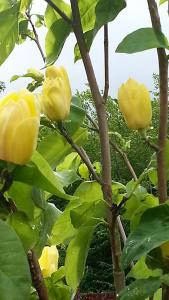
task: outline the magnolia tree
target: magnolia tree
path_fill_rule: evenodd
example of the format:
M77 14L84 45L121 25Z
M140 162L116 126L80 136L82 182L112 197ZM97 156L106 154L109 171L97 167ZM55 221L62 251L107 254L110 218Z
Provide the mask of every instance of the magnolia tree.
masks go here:
M46 2L46 10L43 15L31 15L32 0L0 0L0 64L4 63L17 43L30 39L38 48L44 63L45 73L30 68L24 75L13 75L12 82L20 77L31 77L31 82L23 90L9 94L0 101L0 134L1 138L0 157L0 174L1 178L0 205L0 299L18 300L35 299L46 300L73 299L78 289L84 273L86 259L92 237L97 226L101 223L108 227L110 239L112 260L112 282L114 282L116 298L121 300L160 299L169 299L169 208L167 198L167 181L169 174L169 141L167 137L168 97L168 57L165 50L169 48L168 41L162 32L156 0L147 0L152 27L139 29L125 37L117 47L116 52L129 54L157 47L160 86L159 105L159 131L155 141L151 139L151 121L152 115L150 94L145 86L129 78L119 89L118 95L119 111L123 114L127 127L137 132L154 151L152 158L144 171L137 177L125 151L125 147L109 141L106 106L108 100L109 78L108 23L113 21L126 6L125 0L72 0L68 3L61 0L42 0L36 2ZM54 66L67 38L71 33L76 36L75 59L83 62L97 115L97 123L93 118L89 108L86 112L82 107L79 98L72 96L71 85L65 67ZM104 94L100 92L91 61L89 51L96 34L104 26L104 45L105 83ZM91 127L97 132L100 140L101 161L93 163L83 148L87 137L86 117ZM113 181L110 150L113 156L117 152L124 160L131 174L131 180L126 186L119 182ZM41 47L38 36L38 26L45 26L48 30L45 39L45 50ZM66 254L64 265L58 267L58 250L60 245L65 246ZM157 190L157 195L150 194L141 184L150 179L152 184ZM55 198L68 202L65 209L62 213L53 203ZM130 227L130 233L127 238L123 225L123 220L128 220ZM160 5L168 1L161 0Z

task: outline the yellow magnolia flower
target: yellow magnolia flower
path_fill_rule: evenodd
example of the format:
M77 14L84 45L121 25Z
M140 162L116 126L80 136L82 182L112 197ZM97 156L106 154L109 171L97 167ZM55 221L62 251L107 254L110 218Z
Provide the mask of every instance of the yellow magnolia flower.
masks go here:
M132 79L129 79L128 81L119 88L118 95L118 101L120 110L122 113L124 117L126 123L128 127L135 130L148 128L151 123L152 115L151 101L149 92L146 87L145 85L141 84L136 81Z
M50 246L52 247L47 246L43 249L41 257L39 258L39 262L42 273L44 277L50 277L52 273L56 272L58 268L58 260L59 256L58 251L56 247L57 246Z
M70 109L70 105L72 96L70 84L68 76L66 71L64 67L60 67L50 66L46 69L46 77L43 86L42 90L41 103L43 113L47 115L48 118L54 121L59 121L63 120L69 115Z
M0 101L0 159L3 160L22 165L28 162L37 144L37 139L39 127L40 119L40 112L36 102L35 96L27 90L23 90L11 93L2 99Z

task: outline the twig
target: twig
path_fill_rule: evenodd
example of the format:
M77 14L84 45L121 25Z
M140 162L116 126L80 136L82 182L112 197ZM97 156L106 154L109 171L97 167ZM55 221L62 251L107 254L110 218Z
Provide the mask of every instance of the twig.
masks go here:
M33 40L34 40L37 45L37 46L39 50L44 63L45 63L45 56L43 52L42 48L39 41L39 38L34 25L32 21L31 16L29 12L26 12L26 17L27 15L28 20L31 25L35 38L31 38ZM28 37L30 38L30 36Z
M39 297L39 300L48 300L47 288L46 287L44 283L44 280L41 271L38 261L38 260L35 254L32 250L29 250L28 254L27 255L30 268L32 279L32 281L33 285L37 292Z
M108 24L107 24L105 25L104 26L104 59L105 75L105 83L103 97L104 101L106 101L108 96L109 86L109 47L108 42L109 44L108 33Z
M151 147L154 151L158 152L159 150L159 149L158 145L150 141L150 138L147 136L143 136L143 138L145 142L145 144L146 142L149 147L150 145L150 149Z
M118 145L114 143L110 140L110 144L120 155L124 161L133 178L136 182L137 178L137 176L128 158L126 153L119 148L121 147L118 147ZM98 134L99 132L99 128L97 124L91 117L89 114L86 114L86 115L89 120L93 125L95 129L94 132L95 130Z
M61 10L60 9L57 5L50 0L43 0L46 2L61 16L69 25L72 25L72 20Z
M106 201L110 207L112 204L112 190L111 186L112 182L111 175L111 166L110 147L109 142L108 127L106 115L106 111L102 96L101 95L98 86L93 68L84 38L83 32L77 0L70 0L71 4L73 20L73 28L77 41L86 72L93 99L95 104L98 120L100 141L101 145L102 167L102 188L105 201ZM111 246L112 257L113 261L113 265L114 281L117 295L125 286L125 275L121 268L120 260L121 252L121 246L119 242L119 233L117 229L117 223L116 218L118 217L114 215L112 211L108 209L107 214L107 220L109 225Z
M159 150L157 153L157 162L158 184L158 190L160 204L166 201L167 199L167 185L165 165L164 149L166 141L167 135L168 110L168 63L167 56L165 50L166 49L158 48L157 50L159 65L159 70L160 92L160 119L159 123L158 144ZM147 0L150 14L153 28L157 31L160 32L161 30L161 26L160 19L157 6L155 0Z
M58 124L58 129L59 127L60 132L64 137L67 141L77 153L78 153L82 160L86 165L96 181L100 184L102 184L100 177L99 177L95 171L91 162L88 156L83 148L78 146L79 145L75 144L71 137L69 135L67 131L64 127L62 123L60 121Z

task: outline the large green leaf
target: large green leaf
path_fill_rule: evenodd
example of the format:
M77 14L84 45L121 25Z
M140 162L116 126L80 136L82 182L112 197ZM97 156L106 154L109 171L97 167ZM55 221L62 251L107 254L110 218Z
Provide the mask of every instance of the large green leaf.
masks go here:
M85 264L90 244L94 229L94 227L88 226L79 229L78 232L74 238L70 242L66 252L65 266L66 280L68 285L75 291L79 285L84 273Z
M102 26L114 20L121 10L126 7L126 2L123 0L89 0L85 1L81 0L79 2L79 7L81 15L81 19L84 33L86 33L84 35L88 50L89 50L96 35ZM75 61L76 61L81 58L78 46L76 44L75 49Z
M32 187L29 185L19 182L13 182L13 183L9 191L8 190L9 195L12 199L14 202L16 206L18 211L24 212L29 219L32 219L34 214L34 203L32 197Z
M126 36L118 46L116 50L116 52L121 53L129 53L129 54L138 52L150 49L157 48L165 48L169 49L169 44L167 39L163 33L161 32L156 31L152 28L142 28L137 30Z
M11 6L13 6L17 5L18 0L0 0L0 12L2 12L3 11L11 8Z
M72 197L64 193L63 187L60 180L50 167L47 161L41 155L41 154L36 151L35 151L31 159L31 163L25 166L19 166L14 170L13 177L15 181L17 181L25 183L30 185L35 186L52 194L54 194L61 198L69 200L73 198Z
M48 29L52 26L52 24L56 22L57 20L61 19L61 16L49 5L48 5L45 12L45 23ZM53 3L70 18L71 18L71 8L69 4L62 0L53 0Z
M22 299L28 300L30 295L30 291L31 281L29 268L26 255L24 251L23 247L18 237L14 231L9 225L4 222L0 220L0 242L1 240L0 247L0 296L1 300L8 300L6 299L15 300L24 300Z
M162 4L168 1L169 0L160 0L159 4L161 5Z
M93 181L87 181L82 183L81 183L77 189L76 190L74 194L75 196L80 197L82 203L83 202L92 202L103 199L103 195L101 187L97 182Z
M143 215L141 219L140 223L135 231L130 234L128 238L125 246L123 251L122 260L122 264L125 269L129 265L132 260L138 259L142 256L145 255L153 249L159 246L163 243L169 240L169 206L166 204L164 204L159 206L148 209Z
M71 222L70 211L74 209L73 208L77 207L81 204L80 203L79 199L75 200L74 200L69 203L64 211L55 223L53 227L51 235L49 239L50 243L56 245L62 244L63 243L65 244L75 235L76 231Z
M0 65L3 63L12 51L13 50L18 37L18 6L17 4L12 6L8 9L0 12L0 54L1 52L0 59Z
M72 29L70 25L62 19L60 15L53 9L48 5L45 14L45 23L48 28L48 31L46 37L45 43L47 62L49 64L55 62L59 55L64 45L64 44ZM70 5L66 3L62 0L54 0L53 2L59 7L61 11L63 11L70 19L71 17L71 10Z
M161 284L160 278L158 277L155 278L151 277L150 278L137 280L132 283L128 286L120 293L119 298L121 300L144 300L148 297L153 295L159 288Z
M54 23L52 25L48 31L46 37L45 41L46 57L47 64L51 64L55 62L59 56L61 52L65 42L71 31L71 29L70 25L66 23L63 19L59 19Z
M162 275L162 269L157 268L152 270L147 265L145 259L145 257L141 257L137 262L132 268L127 277L132 277L136 279L146 279L150 277L158 277Z
M41 153L51 166L53 168L54 168L63 160L65 156L71 152L72 152L72 148L70 144L67 142L63 136L56 132L56 133L51 134L44 138L40 143L38 147L38 152ZM87 133L86 129L82 128L80 128L73 134L72 138L75 144L81 145L85 142L87 137Z
M36 247L34 249L39 257L43 248L46 244L50 236L53 226L61 213L54 205L50 203L46 203L46 207L44 211L42 213L40 217L39 224L39 237L38 241L35 246Z
M29 9L27 8L31 5L32 1L33 0L21 0L20 3L20 11L23 13L27 10L25 9Z

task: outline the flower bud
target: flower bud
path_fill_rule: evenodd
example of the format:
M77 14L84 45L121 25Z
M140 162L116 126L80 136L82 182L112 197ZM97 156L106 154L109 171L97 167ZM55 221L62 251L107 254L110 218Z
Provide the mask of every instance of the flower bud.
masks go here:
M1 100L0 101L0 146L0 159L17 164L23 165L29 161L32 154L36 147L40 120L40 115L39 108L37 105L35 96L27 90L22 90L19 92L15 92L11 93Z
M119 88L118 95L118 100L119 108L123 115L128 128L135 129L135 130L144 129L148 128L151 123L152 115L151 101L149 92L146 87L145 85L141 84L136 81L132 79L129 79L128 81Z
M46 77L44 82L42 91L41 104L43 113L47 115L47 117L53 121L59 121L63 120L69 115L70 109L70 105L72 96L71 91L69 80L67 73L64 67L59 67L51 66L46 69Z
M56 247L57 246L50 246L52 247L47 246L43 249L41 257L39 258L39 262L42 273L45 278L48 277L50 277L52 273L56 272L58 268L58 260L59 256L58 251Z

